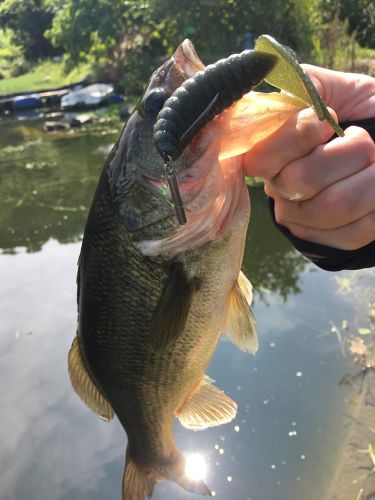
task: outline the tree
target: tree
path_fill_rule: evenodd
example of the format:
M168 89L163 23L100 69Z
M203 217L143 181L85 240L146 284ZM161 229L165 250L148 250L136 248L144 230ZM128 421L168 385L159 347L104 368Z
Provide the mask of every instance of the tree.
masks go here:
M46 34L54 45L63 47L65 52L68 66L73 66L78 62L83 60L91 62L98 76L118 82L122 81L123 85L129 92L137 94L142 90L143 86L150 74L152 66L161 54L165 54L160 34L152 17L152 13L147 0L143 3L138 0L125 0L108 2L107 0L66 0L64 8L57 13L53 21L52 27Z
M311 32L309 21L309 3L305 0L269 0L265 2L260 0L188 0L150 0L151 7L154 12L154 19L164 19L165 29L164 37L168 40L168 47L175 46L186 36L192 39L205 61L211 62L219 58L244 49L250 37L253 41L259 35L267 33L272 35L280 41L292 47L305 57L312 51Z
M280 41L295 48L304 60L313 48L310 32L308 0L268 0L266 7L262 0L178 0L113 0L65 0L64 8L57 12L51 29L46 33L54 45L63 47L68 57L68 62L72 65L83 59L91 62L99 75L121 83L127 93L139 94L151 73L167 56L172 54L178 44L186 37L191 38L204 62L208 63L244 49L250 37L254 38L263 33L273 34Z
M329 23L338 15L341 21L348 21L349 34L354 34L356 39L362 46L366 46L371 48L375 48L375 4L373 0L321 0L320 8L323 16L323 21Z
M0 28L9 28L13 31L14 40L17 45L21 46L27 59L36 59L43 57L50 56L57 52L56 46L55 49L49 40L45 38L44 34L47 29L51 27L55 10L61 3L50 0L4 0L0 2Z
M121 33L122 29L122 18L124 7L122 2L109 2L105 0L67 0L63 9L56 13L52 26L47 35L54 45L63 47L64 51L68 54L72 62L75 63L86 58L93 45L98 44L103 44L109 49L115 44Z

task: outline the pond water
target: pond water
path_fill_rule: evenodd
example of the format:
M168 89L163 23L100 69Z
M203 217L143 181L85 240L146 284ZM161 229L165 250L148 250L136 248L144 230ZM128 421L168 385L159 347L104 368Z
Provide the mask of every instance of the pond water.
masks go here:
M0 122L0 345L1 353L0 500L120 500L126 438L119 422L103 423L83 405L71 388L67 372L67 354L76 329L76 265L87 212L104 160L119 132L101 124L77 133L43 134L41 121ZM338 275L319 271L298 254L272 226L262 189L251 189L253 211L245 253L244 270L255 288L254 307L260 344L257 356L246 355L224 339L220 344L207 373L239 404L238 417L230 424L197 433L186 430L176 423L175 430L178 447L184 454L201 453L208 465L206 482L221 500L321 500L327 498L327 492L345 437L350 388L339 385L340 379L354 368L342 354L336 335L331 332L332 327L357 314L351 295L343 292L338 283ZM154 500L199 499L168 482L156 486Z

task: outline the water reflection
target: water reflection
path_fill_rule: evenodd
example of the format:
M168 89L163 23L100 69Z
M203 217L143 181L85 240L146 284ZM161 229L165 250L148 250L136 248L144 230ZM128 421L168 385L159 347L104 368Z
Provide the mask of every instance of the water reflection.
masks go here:
M0 247L4 252L12 253L16 247L25 247L29 252L38 251L49 238L53 238L62 243L77 241L82 233L91 199L96 186L99 173L107 153L118 134L99 126L88 133L58 134L43 134L41 123L20 125L16 122L0 125L2 141L0 149Z
M0 500L88 500L119 499L126 443L125 435L117 420L110 424L103 423L85 407L70 387L66 358L76 327L76 265L86 213L107 151L117 134L102 136L100 131L70 136L60 135L44 136L39 125L19 124L0 125L0 247L13 255L0 255L0 348L2 355L0 378L3 382L0 397L2 424L0 428ZM247 244L244 268L263 300L256 296L255 311L261 348L255 358L240 352L229 342L221 342L207 374L238 403L239 411L236 420L227 425L197 433L185 430L176 422L175 434L178 448L186 455L200 452L207 464L207 483L221 500L326 500L327 486L334 472L346 427L343 415L350 389L337 385L350 364L342 357L335 335L320 335L353 314L352 298L337 292L337 284L332 275L324 272L311 272L311 268L272 227L261 190L252 190L253 214ZM167 481L157 485L153 500L193 500L198 498ZM24 246L29 252L17 250Z
M97 184L98 177L110 148L117 138L118 132L101 126L87 132L75 133L46 134L42 132L42 122L25 123L9 122L0 124L0 132L2 139L0 150L0 249L5 253L14 253L17 247L23 247L29 252L39 251L44 243L53 238L63 244L80 240L93 194ZM244 264L245 273L250 277L257 295L265 301L265 289L279 293L285 300L288 294L299 292L298 277L306 264L305 259L293 251L286 239L273 229L268 212L266 200L261 189L251 189L251 196L253 209Z
M261 188L252 188L250 192L252 211L249 229L246 242L246 248L243 265L243 270L253 284L255 295L265 301L268 290L277 293L285 300L289 294L295 294L301 291L298 283L299 275L307 267L307 261L293 249L289 242L273 226L270 217L266 198Z
M207 475L207 464L205 459L202 454L198 453L194 453L186 455L186 465L185 472L187 477L192 480L205 480Z

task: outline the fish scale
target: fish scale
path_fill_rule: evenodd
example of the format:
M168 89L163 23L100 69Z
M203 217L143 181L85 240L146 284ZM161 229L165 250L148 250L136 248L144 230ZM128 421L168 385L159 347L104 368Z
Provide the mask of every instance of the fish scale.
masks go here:
M81 315L86 318L85 323L80 325L80 333L84 346L88 343L87 332L95 339L94 347L91 342L86 351L87 363L90 370L100 381L106 395L111 393L110 383L113 378L124 377L127 382L127 392L131 392L131 387L142 386L143 377L154 382L144 385L148 389L146 398L150 403L150 414L144 423L152 423L151 436L143 431L141 439L143 448L160 448L160 444L165 438L156 439L155 424L158 420L157 412L165 419L164 412L172 420L170 408L174 410L179 406L178 381L175 376L182 370L188 374L180 384L189 386L189 379L193 378L189 373L194 373L195 384L201 378L215 348L221 331L217 327L213 336L208 334L207 324L212 321L209 317L203 321L208 304L215 303L220 293L220 289L208 286L204 301L198 301L199 308L195 314L191 313L191 323L188 322L185 336L178 340L174 349L157 357L148 345L149 327L156 304L161 292L160 283L166 280L159 263L143 257L130 239L113 211L108 183L103 175L100 187L107 193L108 199L102 193L99 201L100 209L90 214L85 234L85 244L82 249L82 260L85 271L81 278L82 288L90 291L85 296L85 302L80 304ZM115 410L121 421L129 422L125 403L124 408L115 406ZM99 310L98 315L85 316L86 308L90 308L91 300ZM111 240L118 237L122 240L121 253L114 251L115 246L111 244ZM142 415L136 416L133 407L132 417L135 421L143 420ZM115 282L108 271L109 267L116 270L114 274L117 278ZM206 340L195 333L200 331L205 334ZM216 265L212 262L207 263L206 269ZM125 307L130 300L133 307ZM132 438L131 432L128 432L129 442ZM206 358L206 362L202 365L202 357ZM197 375L196 364L200 367ZM125 286L131 280L131 286ZM118 290L112 289L115 284Z
M172 480L188 491L210 495L210 491L202 481L193 481L186 476L184 458L176 448L173 433L173 424L176 416L186 428L200 429L228 422L235 417L237 406L204 374L229 319L245 349L254 351L254 325L247 299L240 285L240 270L250 209L247 191L241 170L230 163L227 173L221 171L225 166L216 161L208 167L202 164L203 183L195 183L196 174L185 176L192 184L186 204L188 218L185 226L179 226L173 207L163 196L160 188L165 184L163 163L153 143L152 136L157 113L153 106L155 85L158 99L164 93L169 96L181 82L181 72L176 61L192 67L183 74L203 69L191 45L185 43L177 49L174 58L156 71L138 107L128 121L104 168L93 200L85 230L79 263L78 284L79 327L69 355L69 373L74 388L84 402L103 419L109 420L116 414L126 432L128 440L123 486L123 500L141 500L151 495L155 484L162 479ZM191 149L179 163L176 174L198 170L204 148ZM158 250L149 255L144 249L155 241ZM149 94L153 97L146 107Z

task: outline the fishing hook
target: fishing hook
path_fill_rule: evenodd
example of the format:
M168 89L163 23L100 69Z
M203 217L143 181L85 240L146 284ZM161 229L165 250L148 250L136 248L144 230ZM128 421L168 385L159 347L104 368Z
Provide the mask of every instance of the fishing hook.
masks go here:
M168 184L176 214L177 219L180 225L186 224L187 220L181 196L176 175L176 174L172 165L172 157L169 155L164 155L164 162L165 178Z

